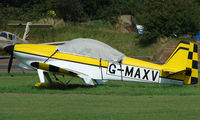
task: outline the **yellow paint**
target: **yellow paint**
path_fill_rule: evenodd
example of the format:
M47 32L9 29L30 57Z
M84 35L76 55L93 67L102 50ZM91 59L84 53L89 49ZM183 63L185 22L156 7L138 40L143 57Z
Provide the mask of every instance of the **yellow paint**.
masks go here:
M33 86L38 87L42 87L47 88L54 87L61 88L65 88L66 86L66 85L60 82L44 83L39 83L41 82L37 83Z
M192 52L193 52L194 46L193 42L192 44L191 42L189 46L189 51Z
M122 63L122 64L134 66L139 67L147 68L151 69L162 70L162 69L161 65L156 64L144 61L132 58L128 57L125 57L125 58Z
M39 67L38 68L43 70L50 71L49 68L50 65L45 63L39 63ZM66 70L62 68L59 68L59 71L55 71L55 72L66 73L64 74L69 74L69 71Z
M44 70L49 71L49 65L44 63L39 63L39 67L37 68Z
M42 83L38 82L40 83L37 83L33 86L37 87L40 87Z
M188 85L191 84L191 76L185 76L184 83L184 84Z
M192 73L191 76L194 77L198 78L198 69L192 69Z
M16 51L25 52L27 53L39 55L48 57L52 55L55 51L56 50L56 46L52 45L48 45L34 44L17 44L16 46L15 44L14 50Z
M54 58L63 59L64 60L73 61L81 63L93 65L98 66L100 66L100 60L98 59L87 57L75 55L63 53L58 52L52 57ZM108 62L103 60L101 62L101 66L106 67L108 67Z
M188 44L185 44L182 43L178 44L178 45L173 52L165 63L167 63L174 55L175 53L176 55L176 51L181 47L188 48Z
M14 50L16 51L23 52L31 54L33 54L41 56L49 57L51 56L51 58L55 58L64 60L76 62L87 64L98 66L100 66L100 60L98 59L87 57L75 55L64 53L56 52L56 54L52 56L51 55L56 51L56 47L58 46L51 45L47 45L33 44L16 44ZM101 66L104 67L108 67L108 63L109 62L101 60L103 61L101 61Z
M49 67L50 69L50 64L43 63L39 63L38 69L47 70L45 71L50 71L50 70ZM59 68L58 71L52 71L55 72L60 73L69 74L70 72L69 71L62 68L58 67ZM55 67L57 67L56 65ZM76 75L75 74L75 76L76 76Z
M179 48L178 53L177 51L175 55L170 58L172 59L170 59L166 62L164 66L166 68L164 69L174 68L180 70L186 69L185 68L187 63L188 57L188 52L189 54L188 50L180 49Z
M194 52L193 53L193 58L191 59L198 61L198 53Z

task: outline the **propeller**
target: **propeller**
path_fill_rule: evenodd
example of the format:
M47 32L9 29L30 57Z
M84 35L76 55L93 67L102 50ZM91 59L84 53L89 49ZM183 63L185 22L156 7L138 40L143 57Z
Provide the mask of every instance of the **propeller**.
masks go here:
M10 54L9 62L8 67L8 72L9 74L11 69L13 58L14 45L10 45L8 46L7 46L3 49Z
M5 51L9 53L10 55L8 66L8 72L9 74L12 66L13 58L13 53L15 44L17 39L16 35L17 31L17 27L16 29L16 30L14 34L14 37L13 44L5 47L4 50ZM21 25L16 26L18 27L19 26Z

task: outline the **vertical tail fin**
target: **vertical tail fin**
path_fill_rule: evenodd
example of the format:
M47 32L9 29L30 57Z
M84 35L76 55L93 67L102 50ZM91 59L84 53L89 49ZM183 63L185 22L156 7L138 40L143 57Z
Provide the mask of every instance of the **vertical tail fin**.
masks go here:
M191 69L191 74L188 75L188 79L187 77L184 81L185 84L197 84L198 82L198 46L196 44L192 43L190 43L190 46L188 55L187 68L190 69Z
M30 30L30 25L32 25L32 23L31 22L27 22L24 34L23 39L24 40L29 40Z
M27 22L27 24L7 24L10 26L18 26L16 27L22 26L26 26L25 31L23 37L22 41L23 39L26 43L28 39L29 40L30 31L30 27L54 27L50 24L32 24L31 22Z
M166 74L167 78L179 80L183 80L184 82L184 84L197 84L198 82L198 47L196 44L189 42L181 41L171 55L165 63L165 65L164 63L165 69L169 69L175 73L167 75Z

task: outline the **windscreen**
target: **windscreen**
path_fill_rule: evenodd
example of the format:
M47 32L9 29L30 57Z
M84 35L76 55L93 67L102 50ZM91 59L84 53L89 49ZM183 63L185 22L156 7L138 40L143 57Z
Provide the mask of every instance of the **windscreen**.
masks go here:
M0 35L2 37L7 38L7 34L3 32L1 32Z

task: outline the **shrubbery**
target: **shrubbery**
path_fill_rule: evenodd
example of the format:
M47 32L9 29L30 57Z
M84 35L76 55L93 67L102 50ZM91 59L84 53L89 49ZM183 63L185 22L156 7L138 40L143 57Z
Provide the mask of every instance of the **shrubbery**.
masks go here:
M108 20L114 16L116 16L122 14L134 14L135 2L139 0L27 0L7 0L3 1L0 1L0 3L2 3L4 7L10 9L9 13L13 13L9 16L13 19L14 18L18 20L33 20L45 17L49 14L46 13L50 10L56 11L57 17L63 18L66 21L78 21L94 19L103 19Z
M166 36L167 37L176 35L177 36L188 34L195 34L200 29L199 24L200 18L199 14L200 10L200 0L4 0L0 2L1 6L0 16L8 21L8 19L12 20L29 21L38 20L42 18L51 17L55 17L64 19L65 21L78 22L100 19L106 21L108 21L112 24L116 24L118 21L118 16L120 15L127 14L135 16L137 25L138 24L144 25L144 34L140 37L141 43L149 44L155 42L157 38ZM1 25L6 22L4 19L1 19L0 22ZM49 10L55 12L54 15L49 14Z
M0 12L0 19L1 17L0 22L0 29L2 30L6 28L6 27L8 16L7 12L6 14L7 9L2 6L4 5L0 4L0 9L1 7Z
M180 36L186 34L194 34L198 32L200 27L199 28L200 15L199 17L200 10L199 6L195 1L191 0L147 0L142 7L140 12L138 13L137 14L137 20L140 24L144 26L144 33L141 37L141 42L147 43L144 42L145 41L148 43L151 43L156 42L156 38L165 36L169 37L170 36Z

